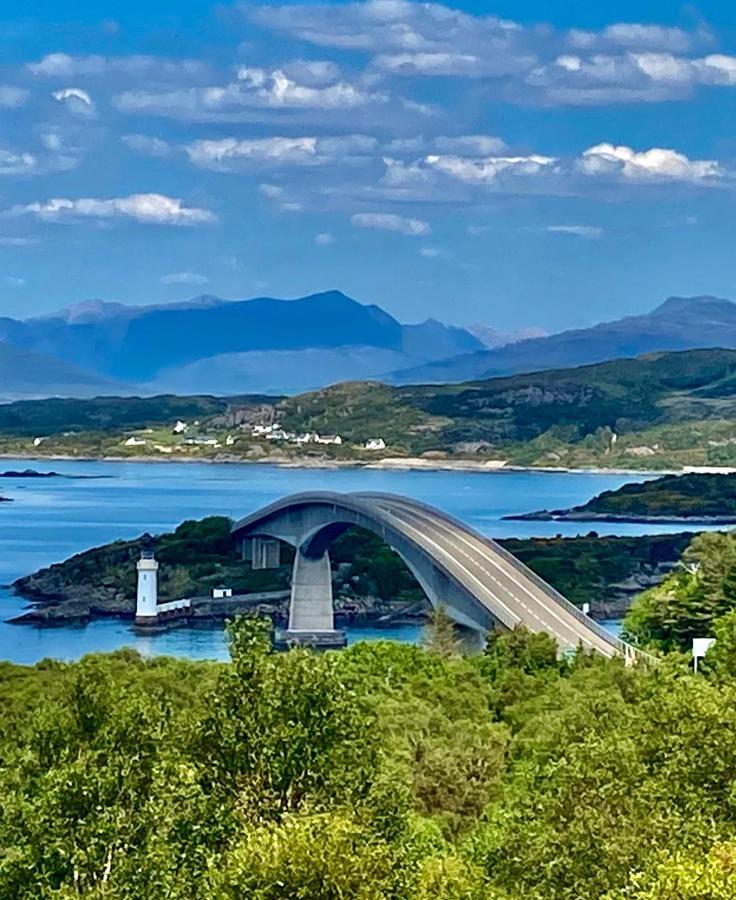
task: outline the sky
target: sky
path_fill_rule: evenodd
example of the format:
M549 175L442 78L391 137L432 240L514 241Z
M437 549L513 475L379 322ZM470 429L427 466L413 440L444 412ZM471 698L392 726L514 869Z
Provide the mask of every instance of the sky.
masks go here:
M26 318L92 298L136 304L171 302L206 293L234 299L256 296L294 297L335 288L411 323L431 317L455 324L481 323L504 331L532 326L555 331L649 311L670 295L714 294L736 299L734 251L736 184L736 29L727 0L696 3L568 0L422 3L411 0L359 0L355 2L202 2L198 0L29 1L0 12L0 315Z

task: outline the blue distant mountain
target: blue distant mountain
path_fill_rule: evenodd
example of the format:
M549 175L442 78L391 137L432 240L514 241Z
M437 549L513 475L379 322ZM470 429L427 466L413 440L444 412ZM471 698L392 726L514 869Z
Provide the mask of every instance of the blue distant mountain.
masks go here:
M432 320L414 325L402 324L378 306L361 304L336 290L291 300L262 297L237 302L204 295L183 303L134 307L92 300L48 316L24 320L0 318L0 344L9 363L2 368L0 398L51 395L88 396L92 393L150 393L155 392L233 394L254 393L290 394L315 389L340 381L379 380L396 384L447 383L590 364L655 351L736 347L736 303L713 297L671 298L650 313L604 323L588 328L519 341L490 349L475 333Z
M439 360L482 349L483 343L469 332L431 320L417 325L403 325L376 305L363 305L338 291L329 291L290 301L264 297L234 302L204 295L184 303L138 307L95 301L79 304L47 317L24 320L0 319L0 339L18 348L50 356L102 377L159 389L225 393L261 391L296 391L322 386L333 381L383 376L386 372Z
M588 365L619 358L635 357L648 352L714 348L736 349L736 302L710 296L690 297L671 297L648 314L627 317L585 328L520 341L496 348L477 351L395 372L388 379L395 384L444 383L483 379L499 376Z
M86 398L106 393L129 393L125 386L83 370L71 364L48 356L17 348L0 341L0 403L20 399L31 399L52 396L70 396Z

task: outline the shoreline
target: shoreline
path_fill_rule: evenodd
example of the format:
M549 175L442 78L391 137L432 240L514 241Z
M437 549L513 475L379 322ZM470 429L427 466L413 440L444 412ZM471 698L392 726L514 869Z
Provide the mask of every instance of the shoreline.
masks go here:
M731 526L736 525L736 516L699 516L653 515L618 514L614 513L558 514L552 512L540 511L531 513L507 515L503 517L503 521L562 522L591 523L654 524L667 524L689 526Z
M685 467L678 469L626 469L610 467L523 466L499 460L452 459L445 460L425 459L418 457L386 457L374 460L292 459L265 458L251 459L228 455L194 458L190 457L176 458L148 455L122 456L55 454L0 453L0 459L46 462L78 462L145 463L168 464L176 463L193 464L264 466L295 469L340 469L344 468L392 471L461 472L485 474L519 473L608 475L657 477L684 473L694 467Z

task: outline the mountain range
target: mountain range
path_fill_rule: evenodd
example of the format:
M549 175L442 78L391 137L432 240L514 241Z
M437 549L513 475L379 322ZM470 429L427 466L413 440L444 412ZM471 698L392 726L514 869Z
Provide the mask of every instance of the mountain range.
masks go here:
M226 301L209 295L178 304L131 307L97 301L82 303L49 316L24 320L0 318L0 341L15 348L49 357L50 370L63 361L105 382L134 385L148 392L162 390L220 393L257 392L285 393L320 387L333 381L381 377L384 373L480 350L485 345L468 331L430 320L417 325L403 325L377 306L361 304L336 290L289 301L263 297L244 301ZM14 393L13 379L2 386L5 394Z
M89 300L47 316L26 319L0 318L0 400L28 397L171 392L228 395L249 393L294 394L342 381L376 380L391 384L448 383L596 363L650 352L714 347L736 348L736 303L709 296L671 298L649 313L547 336L534 330L504 335L487 326L453 327L431 319L415 325L402 324L378 306L361 304L336 290L290 300L263 297L235 302L205 295L179 304L133 306Z
M736 302L709 296L671 297L651 312L599 324L592 327L524 340L496 348L478 351L393 373L390 379L394 384L445 383L488 378L496 376L586 365L619 358L629 358L656 351L696 349L714 347L736 349Z

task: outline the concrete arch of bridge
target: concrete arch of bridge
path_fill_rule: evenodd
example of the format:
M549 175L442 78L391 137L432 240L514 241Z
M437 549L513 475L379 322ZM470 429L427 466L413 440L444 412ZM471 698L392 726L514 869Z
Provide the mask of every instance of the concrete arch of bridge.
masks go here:
M482 634L496 627L513 628L520 624L536 632L546 632L556 639L561 652L581 647L609 656L620 654L632 659L637 651L603 629L492 540L438 510L409 498L388 494L341 494L329 492L316 492L285 497L233 525L235 539L270 536L296 547L291 604L292 622L300 632L321 626L333 629L331 585L328 550L333 541L348 528L355 525L375 533L401 556L434 606L443 605L458 624Z
M294 523L294 513L286 510L283 515L268 516L247 531L248 536L276 539L292 545L296 549L293 568L288 632L326 633L334 630L333 598L329 550L334 541L351 528L361 528L379 537L400 556L433 607L442 606L459 626L481 635L497 626L497 620L439 564L411 540L377 516L341 506L303 509L301 524ZM246 530L236 525L234 531L235 536L245 534ZM468 642L475 643L470 636Z

